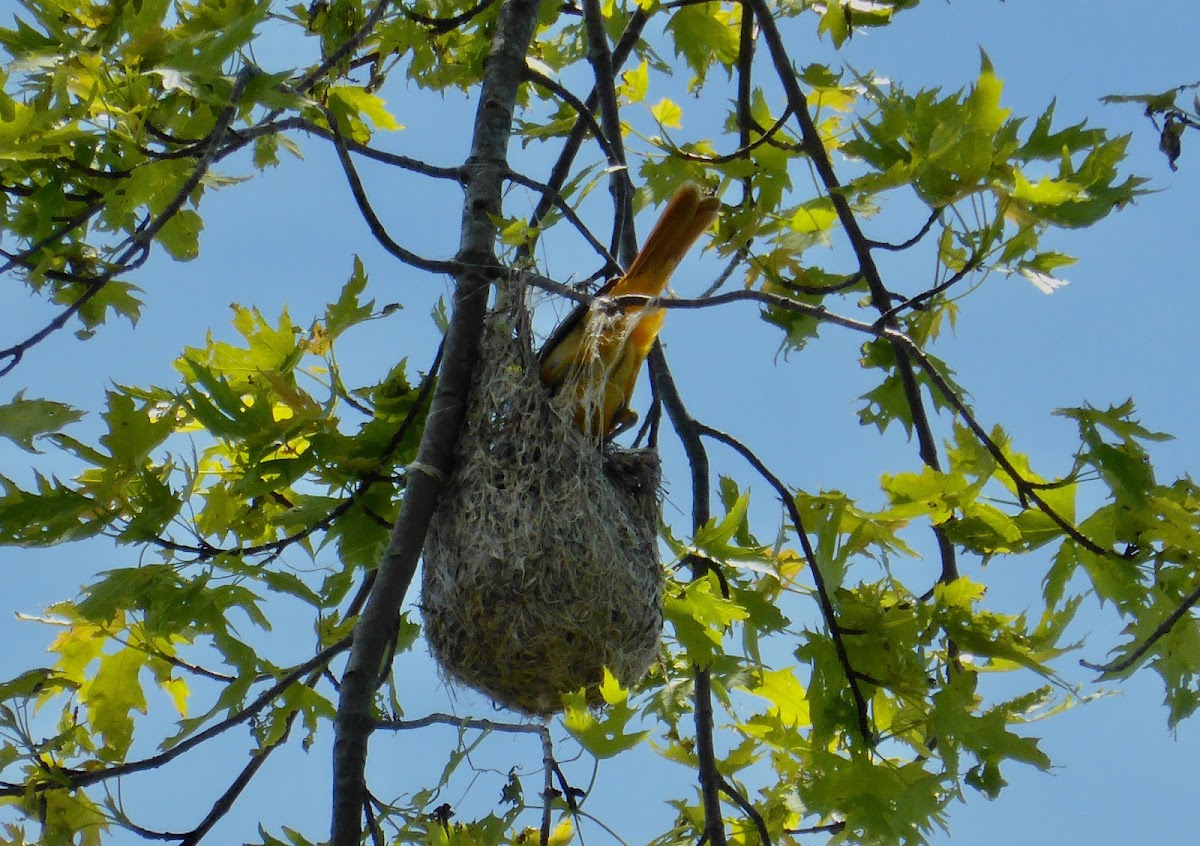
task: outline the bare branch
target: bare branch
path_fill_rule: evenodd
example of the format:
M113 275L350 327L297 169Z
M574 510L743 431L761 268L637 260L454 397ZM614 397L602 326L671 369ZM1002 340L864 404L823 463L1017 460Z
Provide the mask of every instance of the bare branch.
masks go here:
M385 151L346 138L342 134L342 142L349 151L376 161L422 175L461 183L464 177L464 169L460 167L445 167L433 165L419 159ZM276 125L286 128L296 128L330 141L336 141L335 133L306 119L296 118L280 122Z
M762 846L772 846L772 841L764 819L758 811L748 799L725 778L721 777L720 783L722 791L726 793L743 812L752 820L758 833Z
M783 128L791 117L790 107L784 112L776 122L756 139L743 144L736 150L729 153L715 156L706 156L681 150L674 151L681 159L711 165L724 164L747 156L757 148L770 142L775 135Z
M439 261L426 258L411 251L394 241L373 210L361 180L358 174L343 136L338 126L337 119L329 109L323 110L331 129L331 135L337 151L338 157L355 201L373 236L385 250L405 264L432 273L453 275L461 270L454 261Z
M892 251L904 251L916 245L931 229L933 225L940 217L943 209L939 207L931 210L930 216L915 235L903 242L897 243L882 242L869 238L867 242L871 248Z
M196 846L232 808L237 799L276 749L280 748L289 738L296 719L300 710L292 710L286 718L284 729L278 738L263 748L252 752L249 760L230 785L214 803L208 814L193 830L180 840L180 846Z
M551 170L547 183L557 194L568 180L575 158L588 132L588 125L580 118L563 143L559 156ZM614 73L625 63L639 39L644 28L649 19L649 13L639 7L630 17L625 30L611 54L612 69ZM554 203L550 196L544 194L531 219L531 224L536 225ZM595 109L599 99L598 90L594 89L584 101L588 111Z
M578 216L575 211L565 200L557 190L522 174L510 172L507 177L510 181L541 192L543 198L550 198L552 204L560 210L564 216L606 262L606 267L619 268L619 264L609 251L607 247L600 242Z
M430 28L434 33L445 34L468 22L492 6L497 0L481 0L476 5L455 16L444 18L432 17L421 14L406 7L401 9L401 13L407 18Z
M892 325L896 316L901 312L917 307L957 284L977 269L982 263L983 259L981 255L977 254L971 256L960 270L953 274L943 282L923 292L905 300L884 311L876 322L878 326Z
M326 74L361 46L372 34L392 4L393 0L377 0L376 4L360 28L333 51L316 67L298 81L292 88L299 93L306 93L325 78ZM268 115L268 120L274 119L280 111L276 110Z
M434 713L415 719L376 720L374 724L376 729L398 731L404 731L424 728L434 725L444 725L462 729L472 729L488 732L519 734L534 734L548 737L549 729L543 723L523 723L501 722L485 719L469 718L443 713Z
M790 834L819 834L823 833L834 834L842 832L846 826L845 821L839 821L834 823L795 829L785 829L785 833Z
M748 247L738 250L730 259L717 277L699 296L700 299L713 296L720 290L730 278L739 265L748 259L749 254Z

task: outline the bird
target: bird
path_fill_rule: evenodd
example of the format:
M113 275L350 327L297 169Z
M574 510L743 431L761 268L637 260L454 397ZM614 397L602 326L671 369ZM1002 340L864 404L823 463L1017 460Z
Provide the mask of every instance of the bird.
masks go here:
M611 300L625 295L660 296L681 259L716 218L721 203L717 197L705 195L698 185L688 182L676 190L627 270L601 287L592 302L579 304L549 336L539 355L539 374L543 385L573 409L575 424L585 435L605 442L633 425L638 416L629 407L640 370L665 320L665 310L640 303L614 307Z

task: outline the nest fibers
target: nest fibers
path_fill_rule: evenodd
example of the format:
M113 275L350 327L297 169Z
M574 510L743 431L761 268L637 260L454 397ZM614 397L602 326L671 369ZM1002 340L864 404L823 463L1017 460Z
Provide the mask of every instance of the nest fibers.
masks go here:
M587 687L593 702L606 666L626 687L638 681L658 654L662 621L663 572L657 549L659 462L654 450L601 449L577 429L570 409L553 406L538 378L525 311L520 307L490 314L456 463L431 525L424 552L422 608L428 642L441 666L451 677L481 691L503 705L533 715L547 715L562 709L562 695Z

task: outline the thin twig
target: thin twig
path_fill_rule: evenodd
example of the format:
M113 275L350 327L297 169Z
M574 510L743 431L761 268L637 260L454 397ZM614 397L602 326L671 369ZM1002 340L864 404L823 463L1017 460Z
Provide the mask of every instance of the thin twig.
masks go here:
M360 28L336 49L326 56L324 60L298 81L292 89L299 93L306 93L314 86L325 78L326 74L361 45L368 38L372 35L394 0L379 0ZM272 112L267 119L272 119L277 116L277 112Z
M680 150L674 151L677 156L684 160L710 165L725 164L747 156L756 149L765 144L769 144L771 140L783 127L791 117L791 112L789 107L773 125L757 138L742 145L737 149L729 153L715 156L707 156Z
M753 822L759 835L762 846L772 846L772 841L764 819L758 811L748 799L726 779L722 776L720 782L721 788L734 802Z
M615 257L609 252L608 248L597 239L571 206L566 201L557 190L547 184L538 181L517 172L510 172L506 177L511 181L541 193L543 198L549 198L552 203L585 239L592 248L605 260L607 268L615 269L620 267Z
M620 112L615 86L616 72L599 0L581 0L588 49L587 58L593 69L594 85L600 117L600 123L611 149L610 191L614 201L614 224L612 250L627 268L637 251L637 241L633 223L633 201L634 189L626 166L626 157L621 132Z
M485 719L467 718L445 713L432 713L420 718L408 719L376 720L374 724L375 729L398 731L405 731L425 728L434 725L444 725L461 729L472 729L482 731L515 734L536 734L540 736L548 735L548 728L542 723L521 723L499 722Z
M420 729L435 725L445 725L461 729L475 729L480 731L519 734L535 734L539 736L543 751L544 783L540 843L544 846L549 842L552 807L553 781L557 766L553 751L553 742L546 724L536 723L507 723L481 719L465 718L443 713L435 713L416 719L380 720L375 723L375 728L382 730L409 730Z
M390 235L373 210L360 177L355 167L345 140L338 126L337 119L328 108L323 110L330 127L333 141L345 176L356 204L371 233L384 249L403 263L431 273L453 275L462 270L455 261L442 261L425 258L398 244Z
M867 700L859 684L860 676L852 666L844 639L844 633L838 622L831 595L820 568L794 497L783 483L750 448L731 435L703 424L697 424L700 434L721 442L742 456L775 490L793 523L816 588L819 604L854 701L859 731L864 742L869 748L875 744L875 735L871 726Z
M406 8L401 8L401 13L409 19L428 27L437 34L445 34L468 22L492 6L497 0L481 0L476 5L455 16L442 18L427 16Z
M558 157L551 169L547 184L555 194L561 191L570 175L574 161L588 133L587 123L578 118L564 141ZM633 12L620 39L612 51L611 58L612 68L614 73L625 63L640 39L641 34L649 19L649 12L639 7ZM550 195L543 194L531 218L531 225L536 226L549 211L554 202ZM588 112L596 108L599 98L595 86L584 102ZM528 253L523 250L518 254L519 259L528 258Z
M464 169L460 167L451 167L432 165L419 159L378 149L342 136L342 141L346 148L351 152L384 164L429 177L461 183L464 177ZM296 128L330 141L335 141L335 133L329 129L302 118L296 118L279 122L287 128Z
M953 274L943 282L895 305L883 312L876 322L878 326L894 325L894 320L899 313L919 306L923 303L942 293L957 284L977 269L982 263L983 257L977 254L970 257L960 270Z
M1128 669L1138 662L1156 642L1169 633L1172 629L1200 600L1200 586L1198 586L1185 597L1177 608L1161 622L1142 644L1124 658L1105 664L1096 664L1081 659L1080 664L1089 669L1103 673L1119 673Z
M328 647L282 676L248 705L208 728L184 740L170 749L151 757L102 769L85 771L60 769L56 771L54 779L34 784L5 784L0 787L0 796L22 796L30 791L39 792L66 787L76 789L130 774L152 770L161 767L195 747L235 726L250 720L305 674L328 663L334 657L350 647L351 637L346 637Z
M700 299L713 296L725 285L739 265L747 260L749 254L747 246L737 250L713 282L699 295Z
M552 798L554 791L554 778L558 770L558 765L555 759L551 736L548 730L543 726L541 738L543 750L543 769L544 773L542 798L543 803L539 834L540 846L549 846L552 818Z
M915 235L903 242L897 243L892 243L868 239L867 243L872 248L890 251L904 251L916 245L929 232L933 225L940 217L943 210L940 206L932 209L929 217Z
M822 825L793 829L785 829L783 833L790 834L816 834L825 833L834 834L842 832L846 826L845 821L839 821L833 823Z
M214 803L208 814L189 834L180 840L179 846L196 846L231 809L237 799L276 749L280 748L288 739L300 710L296 709L290 712L286 718L283 730L279 737L263 748L252 752L249 760L230 785Z

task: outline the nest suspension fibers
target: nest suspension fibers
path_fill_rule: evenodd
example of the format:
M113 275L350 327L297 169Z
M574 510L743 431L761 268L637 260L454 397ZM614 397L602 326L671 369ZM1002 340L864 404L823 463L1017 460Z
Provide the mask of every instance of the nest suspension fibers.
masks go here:
M606 666L627 687L638 681L657 655L662 624L663 573L657 549L659 462L653 450L601 449L573 423L571 410L550 403L531 351L526 311L521 305L489 315L456 463L432 523L424 553L422 610L429 644L443 669L452 677L519 711L543 716L562 709L562 695L586 687L594 691Z

